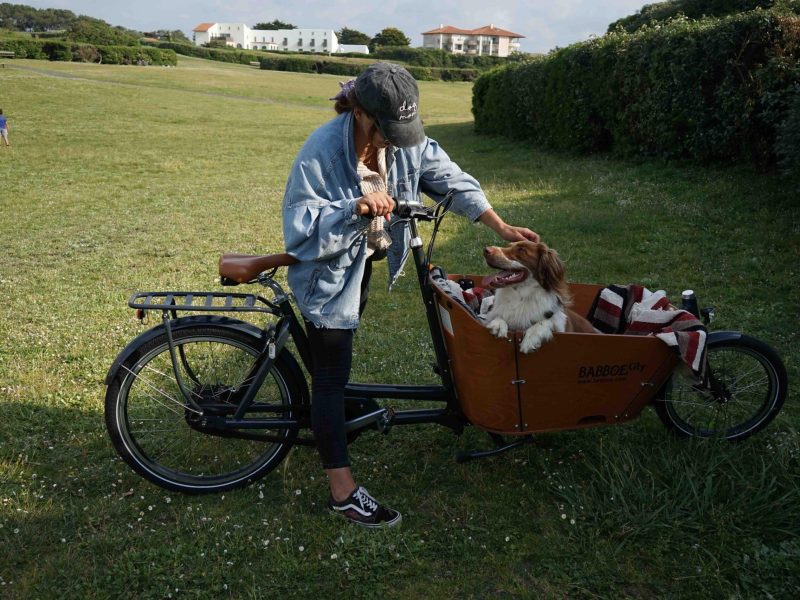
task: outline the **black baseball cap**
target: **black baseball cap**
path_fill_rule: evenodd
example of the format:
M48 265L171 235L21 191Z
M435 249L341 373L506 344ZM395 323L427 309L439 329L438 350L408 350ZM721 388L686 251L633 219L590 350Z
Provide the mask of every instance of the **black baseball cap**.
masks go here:
M376 125L383 135L393 146L401 148L419 145L425 140L425 135L418 111L419 93L416 81L406 69L400 66L383 62L378 62L370 66L358 76L355 85L355 94L359 104L376 121Z

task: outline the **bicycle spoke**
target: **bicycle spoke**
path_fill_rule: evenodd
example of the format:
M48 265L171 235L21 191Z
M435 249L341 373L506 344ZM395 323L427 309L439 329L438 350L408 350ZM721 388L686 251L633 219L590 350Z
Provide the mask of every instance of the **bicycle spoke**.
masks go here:
M139 374L135 373L130 369L123 365L122 368L132 374L136 380L140 380L151 389L182 408L192 410L187 407L152 384ZM169 410L177 414L182 414L177 410L171 406L162 402L154 397L150 397L155 401L159 403Z

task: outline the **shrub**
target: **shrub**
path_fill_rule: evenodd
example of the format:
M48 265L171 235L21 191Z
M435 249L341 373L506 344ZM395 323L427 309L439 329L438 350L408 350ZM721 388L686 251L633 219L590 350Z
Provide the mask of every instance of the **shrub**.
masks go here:
M13 50L18 58L48 59L54 61L66 61L101 62L109 64L132 64L177 65L177 56L174 51L149 47L133 46L97 46L90 44L81 44L69 41L49 40L0 40L0 50Z
M778 129L775 147L779 161L779 165L783 172L796 183L800 184L800 86L796 86L784 119Z
M47 57L42 48L42 42L29 39L2 39L0 42L0 50L5 51L13 51L16 58L42 59L46 59Z
M52 61L66 61L68 62L73 60L73 48L77 48L79 46L75 43L60 41L46 41L42 43L42 48L48 59Z
M695 21L676 19L661 27L646 27L631 35L621 30L553 52L547 56L481 74L473 90L473 111L478 131L528 138L556 149L585 151L612 150L621 153L697 159L701 161L747 159L763 167L775 164L775 137L795 85L800 79L800 19L759 11L724 18Z
M72 61L81 62L87 62L96 63L101 61L101 54L97 49L97 48L91 45L86 44L84 45L80 45L72 51Z
M175 42L158 42L154 46L163 50L170 50L178 54L219 61L232 63L247 64L251 62L258 62L263 55L263 53L251 51L228 49L221 49L202 47L191 44Z
M488 56L455 55L439 49L401 47L381 47L369 56L378 60L398 61L414 66L441 68L466 68L482 70L486 70L495 66L507 64L508 59L504 57Z
M353 77L357 77L369 64L363 63L352 63L333 60L321 60L310 57L295 56L283 56L275 54L267 56L261 56L259 60L261 69L283 71L332 74ZM422 80L472 81L478 76L478 71L473 69L442 69L414 66L406 66L408 70L415 79Z
M675 17L682 16L694 19L699 19L705 17L719 17L753 10L757 8L769 9L778 8L790 12L800 10L800 3L796 0L673 0L645 5L636 13L618 20L609 25L608 32L621 28L629 32L633 32L645 26L665 22Z

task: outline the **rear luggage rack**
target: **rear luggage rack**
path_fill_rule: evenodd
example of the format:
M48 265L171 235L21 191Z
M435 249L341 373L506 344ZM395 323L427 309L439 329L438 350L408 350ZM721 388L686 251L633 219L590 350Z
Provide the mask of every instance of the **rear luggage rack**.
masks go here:
M210 292L136 292L128 299L128 306L138 310L160 310L206 312L247 312L274 313L277 308L274 304L262 297L254 294Z

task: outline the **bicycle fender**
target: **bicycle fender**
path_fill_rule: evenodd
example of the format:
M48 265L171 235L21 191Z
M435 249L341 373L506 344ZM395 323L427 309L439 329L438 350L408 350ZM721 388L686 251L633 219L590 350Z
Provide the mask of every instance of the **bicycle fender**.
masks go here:
M207 325L221 326L233 329L252 336L260 340L264 338L264 331L249 323L232 318L209 315L199 315L179 318L169 321L174 334L186 328ZM167 332L163 324L154 327L137 336L121 351L112 364L105 378L105 384L110 385L120 368L133 354L139 348L144 344Z
M718 343L737 340L743 337L742 332L732 331L714 331L708 333L706 345L709 346Z

